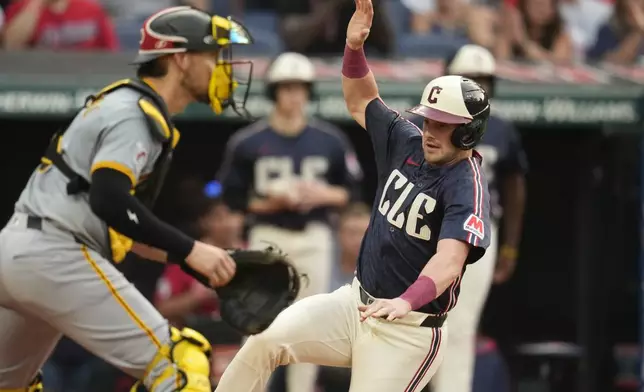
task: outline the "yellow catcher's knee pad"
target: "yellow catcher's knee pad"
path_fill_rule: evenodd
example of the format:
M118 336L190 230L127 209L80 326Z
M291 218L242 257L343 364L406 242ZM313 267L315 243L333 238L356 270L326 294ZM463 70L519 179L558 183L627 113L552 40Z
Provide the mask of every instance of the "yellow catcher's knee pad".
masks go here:
M24 389L0 389L0 392L42 392L43 390L42 374L40 371L31 383L28 388Z
M212 392L210 381L210 358L212 351L210 343L197 331L187 328L180 331L171 326L171 344L161 348L152 362L148 367L146 374L156 367L162 360L170 360L172 366L166 367L163 371L154 381L149 391L155 392L160 385L176 377L176 387L173 391L192 392ZM131 392L147 390L138 383L132 387Z

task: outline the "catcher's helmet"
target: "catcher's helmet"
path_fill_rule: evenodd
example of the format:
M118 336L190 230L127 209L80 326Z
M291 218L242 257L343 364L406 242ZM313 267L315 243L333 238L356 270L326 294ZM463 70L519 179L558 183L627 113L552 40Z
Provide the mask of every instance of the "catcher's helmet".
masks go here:
M252 73L252 61L232 61L232 45L247 45L253 42L251 35L243 25L229 17L224 17L213 15L189 6L180 6L163 9L151 16L145 21L141 31L141 37L138 54L133 63L138 64L146 63L167 55L184 52L220 52L218 63L213 70L209 86L210 105L215 113L220 114L229 104L239 113L238 109L243 109L248 96ZM241 82L237 75L233 76L233 65L244 64L248 65L248 71L247 78ZM232 97L234 90L242 84L246 87L242 102L235 102Z
M308 86L311 96L313 96L313 85L315 78L315 68L312 62L305 56L301 54L293 52L285 52L276 57L268 66L265 76L266 93L268 98L275 101L276 87L281 83L301 82Z
M486 81L489 96L493 98L496 81L496 62L494 57L489 50L481 46L473 44L467 44L452 53L445 58L444 69L444 75L460 75L478 81Z
M465 150L473 148L481 139L485 131L490 112L490 106L487 94L481 86L472 80L459 76L449 75L437 78L431 81L425 88L421 98L420 104L406 111L439 122L450 124L458 124L452 135L451 140L456 147Z

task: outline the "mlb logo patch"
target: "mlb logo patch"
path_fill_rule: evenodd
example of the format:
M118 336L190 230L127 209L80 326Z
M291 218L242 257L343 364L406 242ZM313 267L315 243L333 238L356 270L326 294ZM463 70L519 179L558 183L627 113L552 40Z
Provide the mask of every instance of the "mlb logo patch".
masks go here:
M476 236L483 241L485 235L484 230L484 223L482 219L472 213L465 221L463 225L464 230Z

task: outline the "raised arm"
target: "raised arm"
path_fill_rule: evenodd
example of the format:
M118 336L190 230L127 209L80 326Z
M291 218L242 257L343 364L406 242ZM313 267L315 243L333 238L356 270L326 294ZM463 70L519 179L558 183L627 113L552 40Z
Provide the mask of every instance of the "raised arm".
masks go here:
M24 49L28 46L34 35L36 29L40 14L45 6L44 0L34 0L24 3L14 3L8 6L6 10L6 24L4 32L3 43L4 48L8 50Z
M369 34L374 14L372 0L356 0L356 9L347 27L347 38L342 67L342 85L345 102L351 115L362 127L366 129L365 111L367 106L371 101L379 96L377 84L373 74L369 69L363 48L364 43Z

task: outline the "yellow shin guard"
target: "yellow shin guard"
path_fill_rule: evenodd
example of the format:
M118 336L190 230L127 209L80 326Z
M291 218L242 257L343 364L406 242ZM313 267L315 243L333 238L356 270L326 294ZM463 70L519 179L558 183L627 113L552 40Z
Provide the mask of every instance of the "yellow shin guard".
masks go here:
M0 392L41 392L44 390L43 389L42 375L40 371L29 386L30 387L19 389L0 389Z
M210 381L210 358L212 350L210 343L199 333L186 327L181 331L171 326L171 342L169 346L162 347L146 371L146 375L162 361L170 361L173 366L167 366L159 376L154 380L149 392L156 392L160 385L174 378L176 387L172 391L193 392L212 392ZM131 392L148 391L139 380L132 388Z

